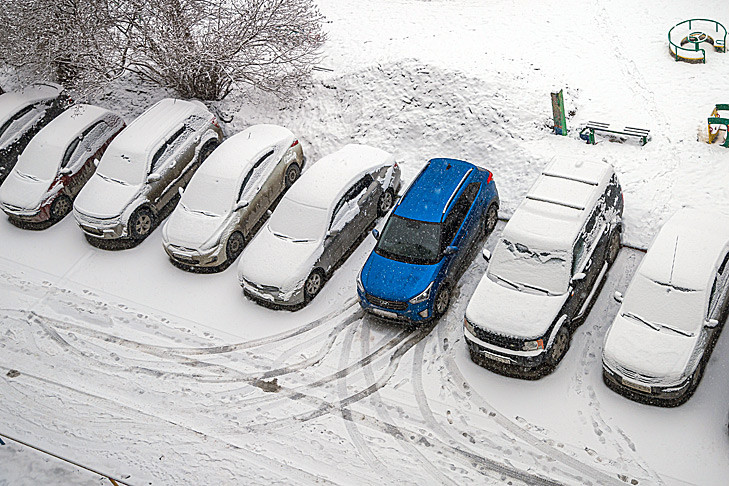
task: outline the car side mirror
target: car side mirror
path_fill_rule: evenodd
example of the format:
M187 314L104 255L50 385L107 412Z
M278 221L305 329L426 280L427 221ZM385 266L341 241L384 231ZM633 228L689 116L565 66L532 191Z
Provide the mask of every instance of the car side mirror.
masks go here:
M99 158L95 158L93 162L94 166L98 167L99 163L100 163L100 159Z
M444 251L444 255L451 255L457 253L458 249L458 247L456 246L447 246Z
M587 275L583 272L579 272L572 277L571 282L577 282L583 280L586 276Z
M68 175L72 172L70 168L66 167L65 167L61 169L60 172L61 175Z
M483 259L487 261L487 262L490 261L491 256L491 252L488 249L484 248L482 252Z
M235 207L235 210L239 210L244 208L248 206L249 205L249 201L247 200L242 200L237 203Z
M709 328L713 328L718 326L720 324L719 323L718 319L713 319L713 318L705 321L705 326Z
M180 196L183 196L184 192L184 189L182 187L178 187L178 192Z
M160 180L161 180L161 175L157 173L151 173L147 178L147 182L156 182Z
M371 232L374 238L377 240L379 239L380 235L379 231L376 229L372 229L372 232Z
M613 295L614 300L619 303L622 303L623 301L623 295L621 292L617 291L615 291Z

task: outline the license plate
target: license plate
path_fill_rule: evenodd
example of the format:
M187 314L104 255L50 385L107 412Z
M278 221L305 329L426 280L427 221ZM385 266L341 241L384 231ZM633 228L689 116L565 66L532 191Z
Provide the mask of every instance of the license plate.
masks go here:
M486 352L483 352L483 354L486 358L502 363L506 364L510 364L511 360L505 357L499 355Z
M398 319L399 315L393 312L391 312L383 310L376 308L371 308L372 312L383 317L389 318L392 319Z
M623 385L627 386L627 387L646 393L651 393L651 387L649 386L634 382L623 378L622 381Z

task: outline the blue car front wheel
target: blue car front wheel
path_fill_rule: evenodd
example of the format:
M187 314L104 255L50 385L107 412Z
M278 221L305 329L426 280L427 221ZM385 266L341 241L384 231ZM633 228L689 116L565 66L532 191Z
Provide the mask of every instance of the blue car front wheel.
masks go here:
M447 284L443 283L440 286L436 294L434 304L434 314L436 318L442 316L446 311L448 307L450 299L450 290Z

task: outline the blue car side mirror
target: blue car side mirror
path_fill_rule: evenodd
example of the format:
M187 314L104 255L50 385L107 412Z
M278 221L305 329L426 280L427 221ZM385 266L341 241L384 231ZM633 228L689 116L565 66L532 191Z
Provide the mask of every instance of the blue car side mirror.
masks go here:
M449 255L457 253L458 249L458 247L456 246L448 246L447 248L446 246L444 253L445 255Z
M379 239L380 234L378 230L376 229L372 229L372 232L371 232L373 236L376 240Z

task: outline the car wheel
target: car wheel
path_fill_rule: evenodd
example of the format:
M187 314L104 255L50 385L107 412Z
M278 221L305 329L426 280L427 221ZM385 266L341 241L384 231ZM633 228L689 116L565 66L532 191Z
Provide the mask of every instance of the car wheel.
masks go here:
M286 170L285 177L285 187L287 188L291 187L294 183L299 177L301 172L299 166L293 162Z
M318 269L314 269L311 273L307 278L304 285L304 289L306 302L311 301L320 291L323 286L324 282L324 275L322 271Z
M199 162L201 163L208 158L213 151L217 148L218 144L216 141L207 141L200 151L199 156Z
M551 366L555 366L559 363L566 353L569 347L570 341L570 335L567 322L565 322L560 329L551 347L547 353L547 358L548 362Z
M130 234L135 239L142 239L147 237L153 229L154 221L154 216L148 208L143 207L136 210L132 215L129 221Z
M487 237L494 229L498 221L498 207L496 204L492 204L488 209L486 215L484 227L485 231L484 232Z
M233 262L239 256L243 249L244 243L244 237L240 232L236 231L230 235L226 244L226 258L229 262Z
M610 235L608 246L607 262L611 265L616 259L618 255L620 249L621 243L621 234L618 228L615 228Z
M61 195L54 200L51 206L50 211L50 217L52 221L59 221L69 213L72 209L72 203L70 198L65 195Z
M447 310L449 305L450 299L450 290L447 284L443 283L440 286L436 294L434 301L434 313L435 317L439 317L443 315Z
M391 189L389 189L384 192L380 195L378 202L377 210L378 216L383 216L389 211L393 204L394 200L394 196Z

